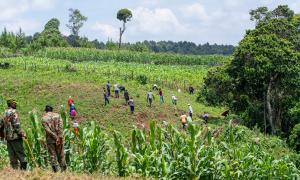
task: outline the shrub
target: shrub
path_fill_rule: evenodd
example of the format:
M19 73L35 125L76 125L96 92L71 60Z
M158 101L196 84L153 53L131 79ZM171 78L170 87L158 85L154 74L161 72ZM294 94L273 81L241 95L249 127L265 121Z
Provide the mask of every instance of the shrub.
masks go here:
M300 123L296 125L293 129L290 136L289 137L289 142L290 146L294 148L295 150L299 152L300 150Z
M142 85L146 85L148 80L148 79L146 75L140 75L136 77L136 80Z

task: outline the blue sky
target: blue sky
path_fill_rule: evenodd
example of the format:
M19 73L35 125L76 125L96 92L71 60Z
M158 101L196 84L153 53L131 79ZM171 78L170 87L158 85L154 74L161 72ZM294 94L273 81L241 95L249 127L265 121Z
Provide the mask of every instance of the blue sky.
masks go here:
M54 17L58 18L61 23L60 29L63 34L68 35L69 32L65 25L68 20L68 8L77 8L81 10L82 14L88 17L88 21L85 24L80 33L81 36L85 36L91 39L98 39L104 42L109 38L117 41L118 33L118 28L121 24L116 18L117 11L121 8L130 8L133 12L133 20L127 24L128 28L124 36L124 41L131 42L149 40L156 40L191 41L197 43L206 43L231 44L236 45L243 37L246 29L253 28L254 24L251 22L248 14L249 10L262 6L273 8L280 4L287 4L296 12L300 12L300 0L108 0L9 0L0 0L0 29L7 27L8 30L15 31L20 27L28 34L42 31L45 23L50 19Z

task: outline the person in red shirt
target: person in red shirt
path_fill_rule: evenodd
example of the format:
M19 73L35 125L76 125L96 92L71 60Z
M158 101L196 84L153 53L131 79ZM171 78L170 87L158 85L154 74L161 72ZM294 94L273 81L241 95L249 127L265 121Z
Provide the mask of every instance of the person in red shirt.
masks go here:
M71 96L69 96L68 100L68 104L70 107L73 103L74 105L74 101Z
M159 92L160 98L160 102L161 104L164 103L164 99L162 89L160 87Z

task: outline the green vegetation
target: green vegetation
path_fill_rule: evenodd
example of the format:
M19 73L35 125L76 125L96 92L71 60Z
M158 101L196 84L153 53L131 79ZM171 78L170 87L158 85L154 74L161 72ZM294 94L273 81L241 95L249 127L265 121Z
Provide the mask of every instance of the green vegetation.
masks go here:
M44 57L56 59L62 59L69 60L73 62L91 61L102 62L107 62L111 61L116 62L123 62L147 64L166 65L206 65L211 66L220 65L231 60L230 56L207 55L207 56L184 55L159 53L139 52L125 51L118 51L102 50L82 48L81 49L73 48L49 48L40 51L35 55L38 57Z
M68 123L64 109L62 109L62 117L64 117L65 126L64 127L66 156L67 163L71 171L80 172L100 172L107 175L130 176L136 176L160 178L175 179L222 179L226 178L237 179L251 179L264 178L269 179L280 178L295 179L300 178L300 172L295 165L300 157L287 149L284 142L274 137L266 137L258 133L254 133L247 128L234 125L231 122L227 125L213 129L209 127L200 125L190 124L187 132L181 132L172 126L164 123L157 125L153 120L150 124L149 131L145 131L135 128L132 132L131 140L125 143L123 137L118 132L114 132L107 134L103 132L96 123L92 121L85 127L80 129L78 136L74 134ZM28 139L26 142L26 149L31 167L47 167L47 159L45 153L46 149L40 142L44 135L40 130L41 125L37 116L33 113L31 116L32 127L27 130Z
M79 119L83 124L92 120L98 121L102 127L109 130L116 129L128 137L130 129L135 125L140 127L145 126L149 126L149 121L155 119L161 121L166 121L178 124L179 119L178 115L187 111L187 104L191 103L193 107L199 114L207 110L212 116L217 117L222 112L223 108L205 106L195 102L195 96L190 96L184 92L184 86L188 86L191 83L200 85L207 68L200 66L191 67L185 66L163 66L122 63L113 63L109 62L105 63L87 62L73 64L68 61L38 58L28 57L20 57L0 60L0 62L5 62L9 61L13 66L9 69L0 71L0 79L3 83L0 87L1 94L6 98L13 97L17 99L19 103L19 109L22 117L27 117L29 111L36 109L39 114L42 112L46 104L52 104L56 109L60 109L60 105L65 104L68 96L72 95L75 101L79 114ZM103 103L102 90L107 80L111 80L112 84L117 83L124 86L128 89L130 95L134 98L136 106L136 114L132 116L129 112L129 107L124 105L125 102L123 98L119 99L112 98L109 106L104 108ZM162 105L158 105L159 99L157 94L154 95L158 98L154 101L154 108L148 108L146 101L146 93L151 88L154 83L163 88L166 103ZM147 79L147 84L143 86L138 80L138 75L146 75ZM178 105L176 109L172 104L171 97L174 93L178 99ZM184 81L187 76L192 81ZM29 125L29 122L23 121L25 126ZM181 93L177 92L178 87L182 89ZM196 72L196 76L192 74Z
M286 6L280 6L270 12L265 8L260 8L252 12L253 16L252 18L257 20L257 24L255 30L249 30L246 35L237 48L232 61L226 66L215 70L211 70L206 79L204 88L200 94L199 99L204 98L209 104L221 104L229 106L232 111L241 116L247 126L252 127L257 125L266 132L281 135L287 138L295 124L299 123L299 118L292 112L297 112L295 109L300 100L300 55L299 51L300 49L299 22L293 20L294 13Z
M201 48L186 42L176 44L171 46L172 42L124 44L121 43L126 24L133 16L131 10L123 9L118 12L117 18L124 23L120 31L119 51L116 43L110 41L105 45L96 41L90 42L87 38L79 36L79 31L87 19L78 9L70 9L69 27L72 34L68 37L63 37L59 31L60 20L53 18L47 23L43 32L35 34L32 38L26 37L22 30L15 34L4 31L0 37L0 110L4 111L6 98L12 97L17 100L22 124L28 137L24 143L31 171L36 168L48 169L49 163L44 132L40 122L44 107L48 104L53 106L55 111L59 111L64 122L64 148L69 171L76 173L102 174L108 176L135 177L165 179L300 179L300 157L299 153L300 141L300 38L299 33L300 17L286 6L279 6L270 12L265 6L250 12L251 20L256 21L256 28L248 31L236 50L233 57L228 56L210 55L205 56L158 53L150 52L174 52L200 54L195 52ZM134 100L136 110L132 115L123 98L110 98L110 104L104 107L103 88L107 82L124 86ZM73 96L78 113L79 133L75 135L65 107L68 96ZM156 83L163 91L165 103L159 104L158 92L154 92L154 107L147 107L146 94ZM189 123L187 130L182 130L180 116L187 113L187 104L191 104L194 110L193 121ZM0 144L0 168L5 168L8 162L4 144ZM191 84L199 93L195 95L186 93ZM209 119L206 125L202 119L201 114L208 111ZM171 95L176 95L178 102L176 106L171 103ZM208 45L203 47L205 52L216 52ZM224 118L221 113L229 109L231 114ZM95 49L98 45L106 50ZM179 44L182 48L174 48ZM183 49L190 46L190 50Z

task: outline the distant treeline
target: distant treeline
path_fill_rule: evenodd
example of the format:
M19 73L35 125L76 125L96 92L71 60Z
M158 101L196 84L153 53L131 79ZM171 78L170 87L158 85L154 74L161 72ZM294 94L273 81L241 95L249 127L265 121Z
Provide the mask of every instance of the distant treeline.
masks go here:
M113 50L118 49L118 43L110 40L106 42L101 42L96 39L91 41L85 37L64 36L59 32L57 24L59 24L59 22L54 23L50 21L46 24L44 31L33 35L27 36L21 29L16 33L8 32L5 28L0 35L0 47L4 47L9 49L13 52L31 52L39 49L45 47L69 47L92 48L100 49ZM141 52L171 53L181 54L202 55L232 55L235 47L231 45L223 45L211 44L207 43L202 45L200 44L198 45L192 42L182 41L178 42L168 41L142 41L144 42L128 43L122 43L122 50L127 50ZM52 20L53 22L58 21L56 20Z
M235 47L232 45L222 45L212 44L206 43L202 45L200 44L198 45L192 42L182 41L178 42L168 41L161 41L157 42L153 41L145 41L141 43L144 44L152 51L155 52L170 52L182 54L206 55L218 54L223 55L232 55Z

